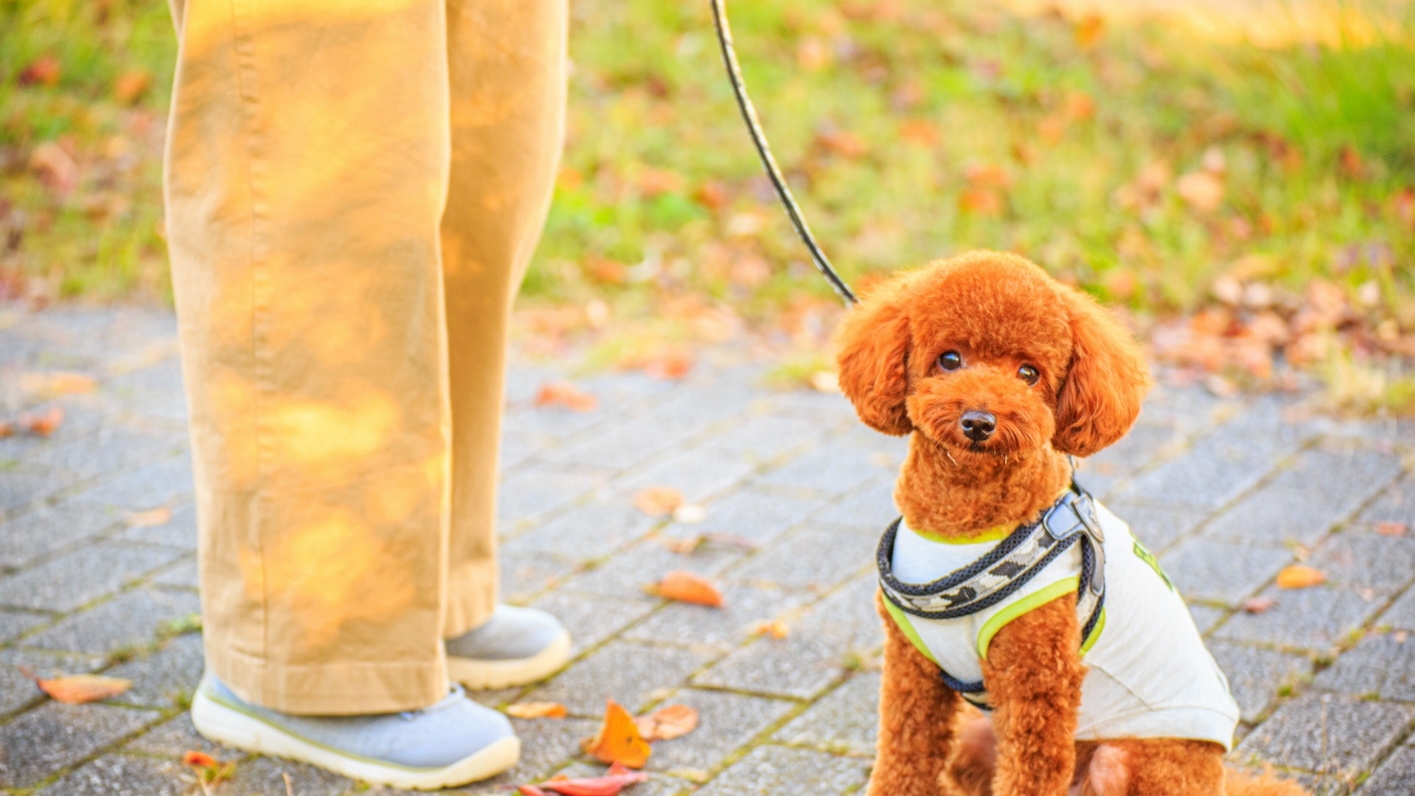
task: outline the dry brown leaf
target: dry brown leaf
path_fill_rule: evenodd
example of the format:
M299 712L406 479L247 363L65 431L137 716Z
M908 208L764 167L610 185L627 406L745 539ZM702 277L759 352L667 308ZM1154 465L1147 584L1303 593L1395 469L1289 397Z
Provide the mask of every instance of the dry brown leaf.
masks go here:
M632 501L635 508L650 516L668 516L685 503L685 499L681 491L670 487L656 486L646 488L636 493Z
M697 710L685 705L671 705L656 709L653 713L635 718L636 726L644 740L651 742L662 740L669 740L683 736L691 732L698 726L699 718Z
M1375 524L1375 529L1378 534L1389 536L1404 536L1408 530L1408 525L1402 522L1388 521L1382 521Z
M768 635L778 640L787 638L790 634L790 630L786 623L781 620L762 620L753 624L749 629L749 634L755 636L763 636Z
M22 418L22 422L25 428L29 433L46 437L51 435L63 424L64 414L62 407L54 406L44 413L37 415L27 415Z
M1222 202L1224 193L1224 185L1220 178L1208 171L1188 172L1179 177L1175 184L1176 192L1189 206L1201 212L1207 213L1216 210Z
M593 411L597 406L597 397L581 390L571 383L565 382L551 382L542 385L539 389L535 398L535 405L540 407L559 406L580 412L586 412Z
M1294 564L1283 569L1278 575L1276 581L1278 587L1282 589L1299 589L1306 588L1324 583L1327 579L1326 573L1319 569L1303 564Z
M602 725L593 738L583 740L581 745L586 753L606 763L616 763L632 768L642 768L651 754L651 747L642 737L632 716L621 706L612 699L606 699L606 711Z
M709 581L691 572L674 570L666 573L657 586L657 594L666 599L713 607L722 607L724 598L718 588Z
M1269 596L1257 596L1243 601L1242 607L1245 612L1252 614L1259 614L1263 613L1277 605L1277 599Z
M136 528L157 527L165 524L170 521L172 514L170 507L163 506L151 510L129 513L125 518L125 522L129 527Z
M567 709L563 704L552 702L522 702L508 705L505 712L510 716L523 719L544 718L564 718L567 714Z
M39 678L27 669L21 669L21 673L35 682L42 691L57 701L67 704L82 704L101 700L124 693L131 685L131 680L88 674L71 675L48 679Z

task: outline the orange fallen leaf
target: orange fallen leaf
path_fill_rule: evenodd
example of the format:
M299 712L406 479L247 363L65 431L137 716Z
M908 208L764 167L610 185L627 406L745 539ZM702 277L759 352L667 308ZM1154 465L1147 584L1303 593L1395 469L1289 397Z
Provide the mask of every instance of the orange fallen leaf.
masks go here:
M723 596L716 586L702 577L689 572L676 570L666 573L656 588L658 595L667 599L712 607L721 607L723 603Z
M1388 521L1377 522L1375 528L1376 532L1382 535L1391 536L1404 536L1408 530L1408 524L1402 522Z
M616 796L626 787L647 780L648 774L641 772L633 772L615 762L604 775L597 777L572 779L562 775L557 775L537 785L520 785L518 791L524 796L545 796L549 793L557 793L563 796Z
M958 203L959 209L964 212L988 216L1000 215L1003 209L1003 201L1001 195L992 190L975 188L969 188L960 193Z
M47 411L39 415L27 415L22 418L22 423L28 432L40 436L48 437L62 425L64 418L64 413L62 407L54 406Z
M1245 612L1252 614L1259 614L1263 613L1277 605L1278 601L1275 598L1267 596L1257 596L1243 601L1242 607Z
M151 510L129 513L125 518L125 522L129 527L138 528L157 527L165 524L170 521L172 513L169 507L163 506Z
M646 360L643 365L643 370L649 375L655 378L674 380L684 378L691 370L695 362L691 355L683 353L671 353Z
M540 718L564 718L567 714L567 709L563 704L552 702L522 702L508 705L505 712L512 717L525 719Z
M651 754L651 748L641 735L633 718L626 710L612 699L606 699L606 711L602 725L595 736L582 742L582 747L586 753L606 763L619 764L633 768L642 768Z
M762 620L753 624L749 629L749 634L755 636L763 636L768 635L778 640L788 638L790 631L789 627L782 620Z
M633 499L633 505L639 510L651 516L665 516L671 514L685 503L684 495L678 490L670 487L657 486L646 488L638 492Z
M207 753L193 750L187 750L182 757L182 764L194 767L215 767L217 764L217 760Z
M647 741L671 740L690 733L698 726L699 716L697 710L685 705L669 705L654 711L650 714L638 717L634 720L640 734Z
M1090 14L1076 23L1073 33L1075 42L1081 49L1086 50L1094 48L1099 42L1104 32L1105 26L1105 19L1100 14Z
M152 75L146 70L139 69L123 73L116 78L113 91L116 99L121 105L133 105L147 92L151 85Z
M55 700L67 704L82 704L101 700L124 693L131 685L131 680L88 674L71 675L48 679L40 678L27 669L21 668L21 673L35 682L40 689Z
M535 405L540 407L551 406L561 406L575 411L586 412L594 410L597 406L597 398L593 395L583 391L572 384L567 382L552 382L541 385L535 398Z
M1294 564L1283 569L1278 575L1276 581L1279 588L1286 589L1302 589L1324 583L1327 579L1326 573L1319 569L1304 564Z
M16 433L16 429L13 423L6 421L0 421L0 439L12 436Z

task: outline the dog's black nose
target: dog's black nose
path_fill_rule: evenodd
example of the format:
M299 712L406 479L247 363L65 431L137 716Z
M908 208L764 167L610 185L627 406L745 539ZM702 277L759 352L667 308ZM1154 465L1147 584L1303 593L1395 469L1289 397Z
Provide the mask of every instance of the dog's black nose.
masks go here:
M976 442L982 442L989 438L995 430L996 424L996 418L992 413L970 410L963 413L960 423L965 436Z

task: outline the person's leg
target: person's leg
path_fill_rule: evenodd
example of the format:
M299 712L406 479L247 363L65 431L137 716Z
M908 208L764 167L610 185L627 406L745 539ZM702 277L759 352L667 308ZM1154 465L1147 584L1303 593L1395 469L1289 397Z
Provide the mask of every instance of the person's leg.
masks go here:
M179 17L181 46L171 119L167 168L168 231L191 420L200 526L200 567L208 670L244 701L292 714L362 714L413 709L435 704L448 693L444 654L450 417L440 235L449 166L446 11L442 0L232 0L221 3L190 3Z
M567 9L565 0L448 0L448 52L451 92L451 165L448 201L441 227L449 353L452 417L452 497L449 545L448 609L443 633L449 638L451 676L476 687L493 687L541 677L562 663L570 642L553 622L502 608L495 623L473 638L464 635L491 619L497 591L495 548L495 491L508 324L511 305L545 221L562 144L565 102ZM499 660L472 660L480 651L500 653Z

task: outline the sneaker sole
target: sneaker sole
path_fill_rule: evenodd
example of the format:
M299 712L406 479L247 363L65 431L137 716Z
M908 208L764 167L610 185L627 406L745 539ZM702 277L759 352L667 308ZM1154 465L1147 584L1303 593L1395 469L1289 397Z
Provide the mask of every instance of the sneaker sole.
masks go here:
M280 729L273 725L215 701L199 690L193 700L190 713L195 728L204 738L238 749L308 763L340 775L372 784L415 790L433 790L485 780L511 768L519 761L521 744L515 735L505 738L468 757L442 768L428 769L406 767L348 756Z
M461 683L468 688L478 690L503 688L531 683L542 679L554 673L569 660L572 648L571 636L563 631L552 643L539 653L529 658L506 660L478 660L448 655L447 662L449 678Z

